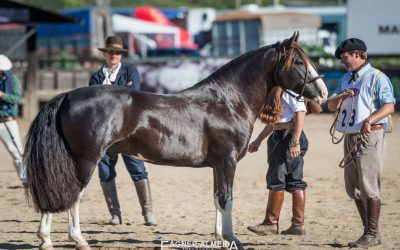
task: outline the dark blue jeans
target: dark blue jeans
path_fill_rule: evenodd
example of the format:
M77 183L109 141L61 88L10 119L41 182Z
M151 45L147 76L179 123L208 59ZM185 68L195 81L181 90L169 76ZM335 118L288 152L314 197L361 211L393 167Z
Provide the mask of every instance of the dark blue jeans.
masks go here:
M285 130L280 130L272 133L268 139L267 146L268 144L268 170L266 178L267 188L271 190L285 190L289 192L298 189L304 189L307 187L307 183L303 179L303 174L304 156L308 149L308 141L303 131L299 139L300 147L300 155L294 158L289 155L289 143L292 137L290 133L285 136Z
M126 167L133 181L137 181L148 178L148 174L144 165L143 161L134 158L128 155L122 154L122 157ZM101 160L98 165L99 169L99 177L101 182L108 182L114 179L116 175L115 167L118 159L118 155L111 157L110 155L106 154Z

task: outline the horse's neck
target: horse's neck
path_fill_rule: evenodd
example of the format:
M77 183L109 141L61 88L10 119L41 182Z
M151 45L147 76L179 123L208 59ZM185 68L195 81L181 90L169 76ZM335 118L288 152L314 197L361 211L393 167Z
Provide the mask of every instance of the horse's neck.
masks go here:
M249 58L244 58L238 61L232 71L236 74L234 85L239 86L242 97L249 106L257 115L265 104L268 87L267 85L273 83L274 72L277 56L273 47L269 47L267 48L262 48L256 51L256 53Z
M248 121L255 122L256 119L261 109L264 105L267 93L267 84L266 80L256 79L253 81L248 79L247 81L239 77L235 79L233 78L222 78L214 77L216 78L206 79L193 87L182 92L183 95L189 96L201 102L202 100L207 103L222 104L232 108L237 112L245 116ZM265 74L260 72L259 74Z
M225 102L229 105L243 110L251 115L255 120L260 111L263 107L266 101L267 93L267 84L273 84L274 70L277 57L274 49L270 47L265 50L260 49L251 54L244 55L232 61L216 71L212 75L190 88L182 92L186 94L195 94L202 98L206 99L211 102L216 101Z

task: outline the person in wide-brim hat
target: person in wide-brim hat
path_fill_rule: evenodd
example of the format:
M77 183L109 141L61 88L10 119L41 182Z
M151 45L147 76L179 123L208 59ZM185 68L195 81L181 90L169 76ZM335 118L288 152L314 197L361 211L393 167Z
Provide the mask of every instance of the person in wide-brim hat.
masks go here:
M105 52L112 51L117 52L121 52L125 53L129 50L124 49L123 44L121 37L117 36L108 36L106 40L106 44L104 48L98 48L100 51Z
M0 71L7 71L11 69L12 68L12 64L10 60L7 56L3 55L0 55Z
M111 36L106 39L105 48L99 48L103 53L105 61L100 70L93 73L89 82L89 86L109 85L110 86L123 86L138 91L140 90L140 76L138 70L134 64L121 62L122 56L127 50L123 48L122 38L118 36ZM145 225L150 226L155 226L157 224L153 210L153 206L149 179L147 171L143 161L122 153L122 158L136 189L137 196L142 210L142 214L144 218ZM114 225L118 225L122 224L122 218L121 213L115 180L116 174L116 166L119 155L117 154L110 155L106 153L98 164L98 171L100 183L107 206L111 216L109 224ZM106 88L100 88L99 91L108 91L112 89L108 87ZM126 93L131 93L128 89ZM110 113L110 118L114 115Z

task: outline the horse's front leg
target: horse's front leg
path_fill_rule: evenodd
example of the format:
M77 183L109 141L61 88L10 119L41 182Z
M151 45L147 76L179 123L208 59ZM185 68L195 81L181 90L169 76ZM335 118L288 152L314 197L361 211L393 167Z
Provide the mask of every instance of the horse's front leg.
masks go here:
M42 250L50 250L54 249L53 246L53 244L50 237L51 227L52 214L50 213L42 213L41 218L40 224L37 232L37 236L42 240L42 242L39 246L39 249Z
M216 167L213 168L214 186L214 204L216 208L215 230L215 237L216 239L221 241L223 240L222 231L222 215L220 207L218 201L217 192L218 194L217 180Z
M214 167L214 203L216 208L216 212L215 235L216 239L223 241L224 246L233 249L242 249L242 245L235 235L233 231L232 220L232 209L233 205L232 194L233 183L236 165L236 161L232 158L224 161L224 164L221 166Z
M79 218L79 211L80 201L82 197L83 193L84 190L82 190L76 202L73 207L68 210L69 231L69 239L70 241L74 241L76 245L75 249L80 250L88 250L90 249L89 245L86 240L84 240L81 234Z

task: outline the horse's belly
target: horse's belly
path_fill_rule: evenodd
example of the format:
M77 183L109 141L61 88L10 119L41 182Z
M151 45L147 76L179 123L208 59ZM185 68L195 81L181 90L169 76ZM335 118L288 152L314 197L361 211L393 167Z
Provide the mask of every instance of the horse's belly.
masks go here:
M188 150L187 148L178 148L170 146L165 146L156 151L153 147L153 150L134 153L133 156L137 159L156 164L166 165L181 166L198 167L203 166L205 158L205 154L203 154L201 150L195 151Z
M184 129L185 133L173 130L176 128L167 128L165 127L162 134L159 130L146 128L139 129L126 140L118 143L113 148L118 148L117 151L123 150L139 159L149 162L158 164L182 166L202 166L207 154L206 146L203 139L198 136L194 131Z

